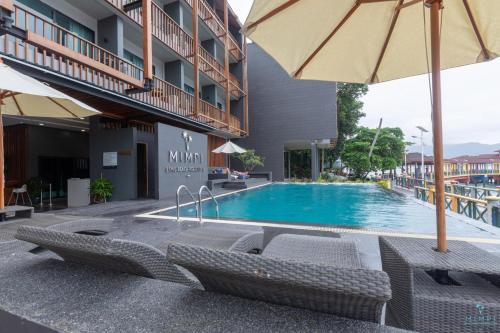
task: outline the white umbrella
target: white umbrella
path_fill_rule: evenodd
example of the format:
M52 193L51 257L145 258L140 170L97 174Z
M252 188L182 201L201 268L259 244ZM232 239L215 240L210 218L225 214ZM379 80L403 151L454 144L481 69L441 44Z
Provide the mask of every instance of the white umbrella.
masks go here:
M4 64L0 57L0 209L4 209L4 160L3 129L2 114L38 117L69 118L81 118L99 114L100 112L89 106L63 93L58 91L39 81L21 73Z
M246 151L245 149L235 144L230 141L227 141L227 142L212 151L214 153L218 153L216 154L222 153L230 155L230 154L237 153L245 153ZM230 169L230 159L228 162L228 166Z

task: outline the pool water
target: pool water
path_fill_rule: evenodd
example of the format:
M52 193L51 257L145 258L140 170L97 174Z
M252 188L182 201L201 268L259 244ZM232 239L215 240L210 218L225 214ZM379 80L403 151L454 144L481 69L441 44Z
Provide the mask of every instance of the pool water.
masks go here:
M435 210L412 199L384 189L376 185L360 184L284 184L278 183L218 198L221 218L230 219L292 223L378 229L405 232L432 234L436 234L435 217ZM448 235L475 237L488 237L488 233L481 228L454 218L448 217L447 222ZM210 200L203 203L203 216L207 218L216 218L215 204ZM195 216L195 208L191 205L181 209L181 216ZM166 215L173 215L176 213L167 210Z

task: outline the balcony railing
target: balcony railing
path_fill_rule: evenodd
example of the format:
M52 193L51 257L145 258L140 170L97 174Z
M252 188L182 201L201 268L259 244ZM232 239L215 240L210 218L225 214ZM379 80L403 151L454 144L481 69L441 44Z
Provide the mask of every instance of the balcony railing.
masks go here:
M186 58L192 62L192 58L194 53L194 42L191 36L190 36L169 16L159 6L152 2L152 29L153 35L176 52L185 58Z
M215 35L220 39L223 44L225 44L225 28L224 24L220 19L211 6L204 0L199 0L199 16L206 24ZM243 59L243 53L241 48L232 35L228 31L229 39L229 44L228 46L230 54L239 61ZM193 0L185 0L192 8L193 6Z
M154 2L152 2L152 31L153 35L181 56L193 64L194 46L194 39L187 33L162 9ZM222 84L225 82L224 67L209 53L200 45L199 47L199 54L200 70L216 82ZM138 24L142 25L142 21L141 8L127 12L127 15L137 22ZM231 89L231 93L235 98L240 98L241 86L239 82L233 80ZM130 0L106 0L114 6L121 10ZM204 5L209 7L207 4Z
M14 13L14 24L18 27L27 31L27 40L23 41L10 35L0 36L0 52L78 80L124 95L126 89L143 84L143 70L106 50L36 15L16 6ZM153 91L130 95L130 97L161 109L187 117L194 117L194 96L165 81L155 77L154 79L155 87ZM224 118L216 107L207 103L203 105L201 113L206 113L210 118L201 117L203 122L223 130L236 133L234 129L229 130L223 122ZM217 120L214 125L212 119ZM240 130L236 128L238 135Z
M199 46L199 59L200 69L212 79L222 85L225 81L224 66L218 62L215 58L206 51L203 47Z
M238 60L236 61L241 61L243 58L244 57L243 52L238 43L231 34L230 32L229 34L229 44L228 46L230 54L231 54Z
M141 68L116 56L112 53L76 35L69 31L19 7L14 6L14 24L18 27L27 31L27 39L30 44L26 45L21 41L15 45L17 55L24 59L31 57L35 57L34 48L36 46L48 49L43 53L45 58L51 55L48 51L53 51L68 56L76 61L84 59L95 68L107 71L109 75L127 82L132 85L141 85L143 80L143 72Z
M231 73L229 73L230 83L230 93L238 99L244 96L245 96L245 92L240 88L241 86L241 84L239 80Z

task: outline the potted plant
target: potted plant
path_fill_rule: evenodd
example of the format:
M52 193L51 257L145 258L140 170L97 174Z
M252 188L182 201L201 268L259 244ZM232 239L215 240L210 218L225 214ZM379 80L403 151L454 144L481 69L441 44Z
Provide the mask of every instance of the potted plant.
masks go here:
M112 196L114 188L112 182L107 179L101 177L96 179L91 182L90 187L90 194L92 198L94 203L106 203L108 199Z
M42 198L41 199L42 183L42 179L38 177L31 177L26 183L28 193L33 203L39 203Z

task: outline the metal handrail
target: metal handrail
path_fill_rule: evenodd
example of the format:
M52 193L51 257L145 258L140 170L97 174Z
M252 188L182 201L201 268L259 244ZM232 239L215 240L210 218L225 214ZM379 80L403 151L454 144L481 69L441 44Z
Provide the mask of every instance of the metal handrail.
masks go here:
M190 195L193 200L194 205L195 203L196 213L196 217L199 217L199 212L198 203L194 195L189 189L186 185L180 185L177 190L176 195L177 215L177 221L181 220L180 219L180 193L183 188L189 195Z
M216 205L216 216L218 220L220 216L219 211L219 205L214 195L207 186L203 185L204 186L201 186L198 193L199 197L199 220L201 224L202 222L203 209L202 206L202 196L203 190L204 190L209 193L209 194Z

